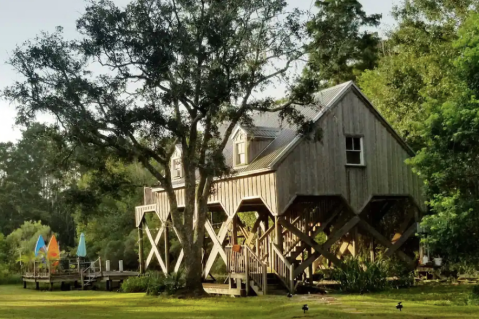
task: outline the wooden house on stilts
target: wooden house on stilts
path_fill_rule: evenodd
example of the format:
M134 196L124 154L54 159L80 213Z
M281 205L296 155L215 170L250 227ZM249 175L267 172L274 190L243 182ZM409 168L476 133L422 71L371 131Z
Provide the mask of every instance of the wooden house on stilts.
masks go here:
M206 223L206 234L211 242L211 248L206 248L201 266L205 279L209 276L216 258L224 260L229 277L225 293L234 294L248 293L267 294L269 280L276 280L292 293L298 282L310 280L317 269L340 266L345 256L362 254L374 259L379 250L386 256L395 256L413 267L417 259L414 254L419 250L419 241L415 236L417 225L425 208L421 192L421 181L404 162L414 153L353 83L349 82L318 92L316 107L301 107L301 111L322 128L323 136L320 142L313 142L297 136L296 129L280 122L277 114L265 114L254 117L254 126L236 128L224 152L226 159L235 170L235 175L216 181L209 201L211 216ZM145 232L153 247L146 260L140 259L142 271L157 261L164 272L171 272L180 268L182 252L170 266L168 247L157 247L161 237L173 236L172 228L168 231L169 208L167 196L160 188L145 188L144 205L136 207L136 223L141 241ZM181 166L174 157L171 164L180 206L183 192ZM154 239L146 221L149 213L162 222ZM212 286L205 286L207 291L221 293ZM248 211L248 221L241 217Z

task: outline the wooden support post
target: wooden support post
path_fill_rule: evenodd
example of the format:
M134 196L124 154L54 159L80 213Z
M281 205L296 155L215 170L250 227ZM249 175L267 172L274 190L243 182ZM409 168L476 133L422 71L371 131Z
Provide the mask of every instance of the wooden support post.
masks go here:
M277 216L275 216L275 243L280 252L283 252L283 240L282 229L281 225L279 221L279 217Z
M53 287L54 283L52 281L50 284L50 289L48 290L53 291Z
M249 257L248 253L249 251L246 245L243 249L242 249L244 253L245 271L246 292L246 296L250 295L249 294L250 286L249 280L250 282L249 269L249 265L248 267L249 261L248 263Z
M237 243L237 216L236 214L233 218L232 223L232 235L231 242L232 240L232 245L236 245Z
M36 290L39 290L39 282L35 282Z
M308 280L311 285L313 282L313 263L311 263L308 267ZM308 247L308 258L312 256L312 248L310 247Z
M143 274L145 271L144 257L143 234L143 221L139 224L138 230L139 250L139 260L140 274ZM100 263L100 269L101 267L101 261Z
M375 261L375 247L374 238L371 238L370 245L370 261L373 262Z
M23 288L26 289L27 287L27 282L25 281L23 281Z
M164 231L164 242L165 254L164 259L165 257L164 265L165 263L166 272L169 273L170 267L170 253L169 234L169 230L167 224Z
M354 257L356 257L358 253L359 244L358 243L358 227L354 227L351 232L352 242L352 246L351 255Z
M111 280L106 280L106 291L110 291L111 290L110 281Z
M267 293L267 285L268 287L267 278L267 266L265 265L263 265L263 285L262 289L263 291L263 295L266 295Z

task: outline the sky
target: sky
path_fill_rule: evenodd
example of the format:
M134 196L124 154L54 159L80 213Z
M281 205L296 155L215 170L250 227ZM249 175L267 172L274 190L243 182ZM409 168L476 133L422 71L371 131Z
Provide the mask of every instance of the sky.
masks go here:
M65 38L72 38L76 36L75 22L81 15L85 6L85 0L0 0L0 90L13 83L18 77L15 72L6 62L11 55L15 47L30 39L32 39L42 31L54 31L56 26L63 26ZM21 135L20 128L15 126L16 111L14 106L0 99L0 142L15 141L19 139ZM368 14L379 13L383 14L382 24L378 30L382 34L392 27L394 22L390 14L392 7L400 0L360 0ZM306 10L310 9L314 0L287 0L291 6ZM130 0L113 0L119 6L125 5Z

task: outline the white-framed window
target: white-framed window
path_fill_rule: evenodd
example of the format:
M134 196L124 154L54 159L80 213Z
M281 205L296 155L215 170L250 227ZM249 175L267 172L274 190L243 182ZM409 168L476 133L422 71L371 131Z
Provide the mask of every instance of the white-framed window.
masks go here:
M245 165L246 163L246 143L245 141L235 142L235 165Z
M346 161L347 165L364 165L363 141L363 137L346 137Z
M176 178L181 178L182 173L181 160L182 159L177 158L175 159L173 159L173 177Z

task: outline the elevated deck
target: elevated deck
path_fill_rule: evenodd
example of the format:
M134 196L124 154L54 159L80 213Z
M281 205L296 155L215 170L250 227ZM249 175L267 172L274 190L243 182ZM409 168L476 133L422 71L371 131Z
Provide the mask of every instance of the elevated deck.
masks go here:
M106 286L107 290L111 290L112 282L121 282L131 277L139 276L139 272L129 271L120 271L103 270L101 264L101 259L91 262L70 259L56 260L46 262L34 261L23 275L24 289L28 283L36 283L36 289L39 289L39 283L49 283L52 290L54 283L77 283L81 288L85 288L99 282L106 282Z

